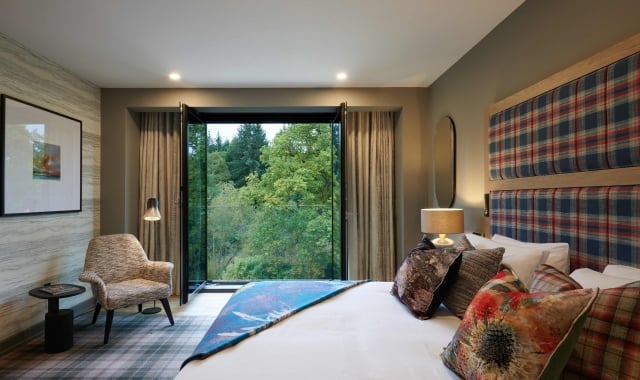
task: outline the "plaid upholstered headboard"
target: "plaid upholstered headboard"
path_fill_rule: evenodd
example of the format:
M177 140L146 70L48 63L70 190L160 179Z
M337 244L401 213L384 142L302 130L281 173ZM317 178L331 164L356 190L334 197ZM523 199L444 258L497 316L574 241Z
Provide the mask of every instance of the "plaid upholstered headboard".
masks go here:
M609 263L630 265L640 267L640 38L639 34L561 72L490 107L486 118L489 149L486 188L489 193L491 233L498 233L524 241L539 242L568 242L570 247L572 269L586 266L600 271Z

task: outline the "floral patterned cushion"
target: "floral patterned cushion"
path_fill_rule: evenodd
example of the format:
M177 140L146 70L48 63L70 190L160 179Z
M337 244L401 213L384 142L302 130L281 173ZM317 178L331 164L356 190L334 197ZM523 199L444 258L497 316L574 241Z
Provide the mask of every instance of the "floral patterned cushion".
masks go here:
M441 303L447 291L455 277L459 269L463 251L455 248L439 249L413 248L405 258L397 271L392 288L391 293L407 306L414 316L420 319L428 319L433 315Z
M542 292L530 294L520 280L508 269L504 269L479 290L469 306L459 327L452 340L441 355L445 365L466 379L527 379L542 378L557 379L565 365L587 313L593 302L597 291L585 289L553 293Z
M640 325L638 317L640 313L640 281L613 288L600 290L593 305L592 309L589 313L563 373L563 379L637 379L640 372ZM531 291L558 291L562 289L578 289L582 288L570 276L553 268L540 267L534 274L534 285ZM551 276L553 281L540 280Z

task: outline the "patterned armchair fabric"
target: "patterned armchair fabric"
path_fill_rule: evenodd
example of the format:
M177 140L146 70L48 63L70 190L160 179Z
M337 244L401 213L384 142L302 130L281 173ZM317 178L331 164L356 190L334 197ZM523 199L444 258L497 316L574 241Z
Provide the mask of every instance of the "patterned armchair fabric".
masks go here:
M102 307L108 312L105 327L104 344L108 343L109 335L115 309L137 304L140 312L144 302L160 300L171 324L175 324L173 318L168 300L171 290L173 264L169 262L149 261L145 252L136 237L130 234L115 234L95 237L90 242L86 253L84 270L78 279L82 281L91 283L93 293L96 299L96 305L93 317L92 323L96 322L99 312Z

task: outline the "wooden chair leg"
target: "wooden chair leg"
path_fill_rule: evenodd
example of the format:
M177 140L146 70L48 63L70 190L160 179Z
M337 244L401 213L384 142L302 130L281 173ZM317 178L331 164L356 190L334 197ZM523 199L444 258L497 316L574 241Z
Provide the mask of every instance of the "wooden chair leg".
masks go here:
M160 299L166 314L169 319L171 325L174 325L174 321L170 307L170 306L169 302L167 298L162 298L164 299Z
M95 307L92 320L92 324L95 324L96 321L100 311L101 307L100 303L97 303Z
M105 325L104 344L107 344L108 342L110 332L114 314L114 310L107 310L107 316Z

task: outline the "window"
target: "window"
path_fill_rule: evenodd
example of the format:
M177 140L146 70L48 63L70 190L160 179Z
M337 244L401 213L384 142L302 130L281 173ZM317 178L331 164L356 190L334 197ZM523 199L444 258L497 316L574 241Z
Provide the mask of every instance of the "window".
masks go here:
M335 122L337 111L333 109L329 112L292 114L288 113L250 114L214 114L201 112L187 124L187 161L186 170L187 208L185 236L189 237L185 245L188 254L188 286L192 292L207 282L231 282L268 279L325 279L344 278L342 199L340 124Z

